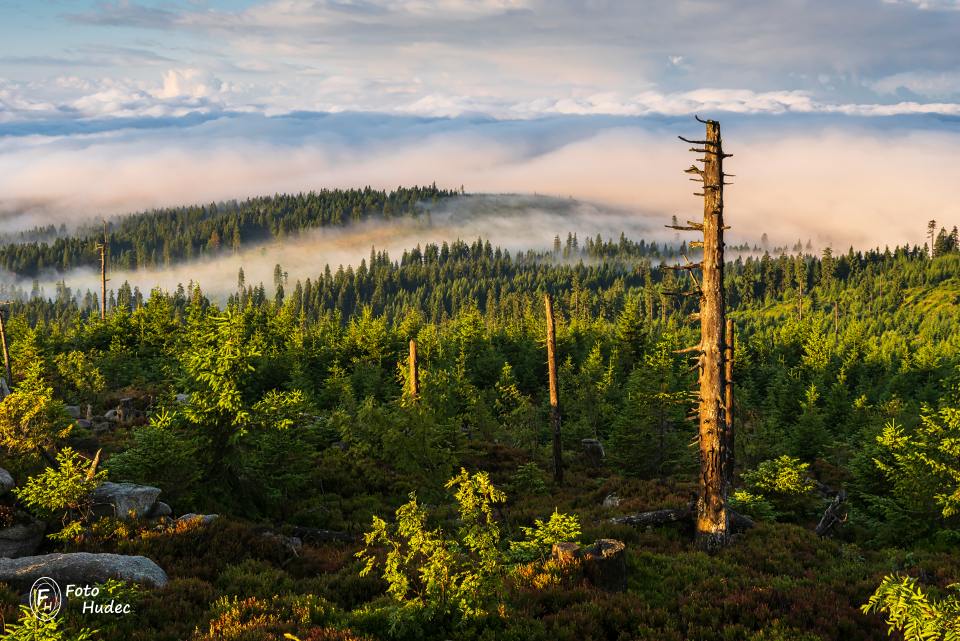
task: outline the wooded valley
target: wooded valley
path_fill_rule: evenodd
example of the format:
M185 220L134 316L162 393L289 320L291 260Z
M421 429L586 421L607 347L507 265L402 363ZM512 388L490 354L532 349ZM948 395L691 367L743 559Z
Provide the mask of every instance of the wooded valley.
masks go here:
M731 322L735 429L726 500L731 533L720 549L701 550L694 537L701 465L696 418L697 355L684 349L701 341L697 278L668 268L681 259L679 245L627 238L579 238L558 228L553 249L510 253L483 239L416 246L395 257L376 249L356 267L318 266L314 277L291 282L278 264L273 283L247 283L241 271L227 301L207 297L200 282L148 293L111 281L103 320L97 290L15 298L2 305L9 392L0 404L1 485L0 556L85 552L147 557L160 574L105 574L100 599L132 603L132 615L90 619L71 600L51 622L35 621L20 605L22 575L0 566L2 613L8 639L239 640L452 639L866 641L904 634L911 639L960 639L960 556L960 253L946 230L931 245L848 251L738 252L725 262L722 304ZM256 199L237 205L162 210L124 218L109 233L112 262L129 268L190 259L209 247L296 233L310 226L422 214L437 199L466 197L434 187L382 192L367 190ZM22 277L97 262L98 226L51 240L20 238L0 248L0 265ZM555 327L556 391L551 400L547 353L549 327Z

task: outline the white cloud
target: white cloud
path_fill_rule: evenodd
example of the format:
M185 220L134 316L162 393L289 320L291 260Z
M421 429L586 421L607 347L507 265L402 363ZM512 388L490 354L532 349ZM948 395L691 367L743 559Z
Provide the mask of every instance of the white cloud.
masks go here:
M902 4L911 5L922 10L956 10L960 9L960 0L883 0L888 4Z
M946 72L904 72L883 77L870 83L871 88L882 94L896 94L899 90L904 89L921 96L933 98L943 98L960 95L960 71L948 71Z
M193 68L185 69L170 69L164 74L162 88L156 93L157 97L163 99L184 97L189 98L208 98L219 94L223 86L222 82L207 72Z

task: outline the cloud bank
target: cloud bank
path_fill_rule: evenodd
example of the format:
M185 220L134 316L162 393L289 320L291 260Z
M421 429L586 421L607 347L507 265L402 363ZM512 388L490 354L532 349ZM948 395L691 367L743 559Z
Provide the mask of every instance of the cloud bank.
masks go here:
M477 193L538 193L581 200L662 217L697 211L694 189L682 172L695 157L675 135L696 135L701 127L690 119L563 117L523 121L406 118L364 114L303 114L273 118L248 114L165 127L55 136L0 137L0 233L43 224L67 223L157 207L200 203L273 193L368 185L383 188L432 182ZM726 194L734 234L749 240L765 232L778 242L809 238L843 247L922 242L925 221L959 219L952 191L954 176L948 160L960 134L889 119L882 128L830 119L788 124L774 118L746 120L731 118L724 134L733 157L726 162L737 182Z

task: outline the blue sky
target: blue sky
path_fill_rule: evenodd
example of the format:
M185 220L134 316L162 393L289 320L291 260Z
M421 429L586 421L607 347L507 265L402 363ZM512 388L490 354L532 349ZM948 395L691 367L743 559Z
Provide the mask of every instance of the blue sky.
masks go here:
M187 201L248 195L251 191L443 180L477 189L561 193L656 211L675 208L657 167L682 160L671 146L675 133L691 134L692 113L719 118L748 167L757 167L750 194L772 198L790 188L759 159L765 149L778 154L788 141L809 183L809 202L788 205L784 225L793 233L809 208L812 221L832 220L826 237L868 243L898 238L925 216L959 219L937 168L956 140L960 118L960 0L754 0L650 2L616 0L5 0L0 12L0 230ZM824 175L818 155L849 162L848 190L832 175ZM886 172L905 177L865 192L867 176ZM862 215L884 221L891 233L862 233ZM744 195L744 216L761 220L770 213ZM890 158L884 164L866 152L885 139Z

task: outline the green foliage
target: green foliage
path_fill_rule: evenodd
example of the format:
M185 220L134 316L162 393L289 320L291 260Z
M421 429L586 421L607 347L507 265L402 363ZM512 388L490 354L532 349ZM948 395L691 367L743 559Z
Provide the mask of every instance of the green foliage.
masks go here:
M64 397L78 404L83 403L96 403L106 386L106 380L91 356L82 351L75 350L58 354L53 359L60 385L63 389Z
M539 495L547 492L547 478L545 473L537 463L533 462L529 462L518 466L510 481L510 489L512 493L520 495Z
M157 414L151 417L147 425L137 427L132 430L132 442L127 449L110 457L105 466L114 480L126 481L155 486L161 489L166 501L176 504L183 502L187 506L192 505L200 476L197 454L196 437L177 428L176 414L163 410Z
M813 505L813 493L816 486L808 474L809 464L788 455L783 455L777 458L760 463L755 470L744 472L742 478L747 489L738 497L735 492L734 498L758 510L757 516L766 513L767 517L771 516L768 507L773 506L776 516L786 516L792 518L801 518L809 513Z
M24 485L13 490L18 499L42 517L62 517L64 521L84 516L89 503L89 494L106 479L107 473L102 470L90 475L91 462L78 453L67 447L57 454L56 459L59 468L48 467L38 475L30 477Z
M21 606L19 622L5 625L3 636L0 638L4 641L94 641L97 631L83 628L76 632L71 632L62 628L62 620L56 618L49 621L44 621L34 616L29 607Z
M501 602L504 576L504 559L500 547L500 530L493 517L494 504L505 502L505 496L493 486L487 474L482 472L471 475L464 469L447 483L448 490L453 488L460 518L458 532L452 537L441 528L429 529L427 509L418 503L415 494L410 495L411 500L396 510L396 524L392 527L379 517L374 517L372 529L364 535L365 549L356 554L365 563L360 576L367 575L381 564L390 597L404 607L422 612L425 621L462 621L484 616L495 610ZM387 550L382 562L375 552L378 548Z
M535 519L533 527L520 527L525 540L510 542L510 552L513 559L519 562L528 562L536 560L545 560L550 554L554 543L571 542L577 543L581 533L580 521L576 515L562 514L556 509L548 520Z
M58 440L65 438L71 432L72 422L65 410L63 403L54 398L52 388L44 381L41 361L34 361L26 371L24 379L19 382L15 390L0 402L0 446L18 455L35 454L39 449L52 447Z
M885 614L891 636L894 631L902 633L905 641L960 641L960 585L952 586L956 593L941 600L932 600L917 584L916 579L910 577L886 576L866 604L862 606L863 613Z
M727 505L734 510L757 520L766 521L772 521L777 519L777 512L773 505L766 499L759 495L741 489L733 492L728 498Z
M626 475L644 478L662 477L690 465L684 465L685 459L690 459L686 443L689 437L684 420L687 404L687 384L681 375L683 364L674 352L679 346L676 337L667 334L660 339L631 372L624 388L625 406L613 422L609 447L611 460Z
M944 518L954 517L960 513L960 407L944 407L936 412L927 410L920 416L920 424L910 431L893 421L889 422L877 438L882 453L874 462L891 483L897 496L903 499L907 507L931 515L939 511Z

